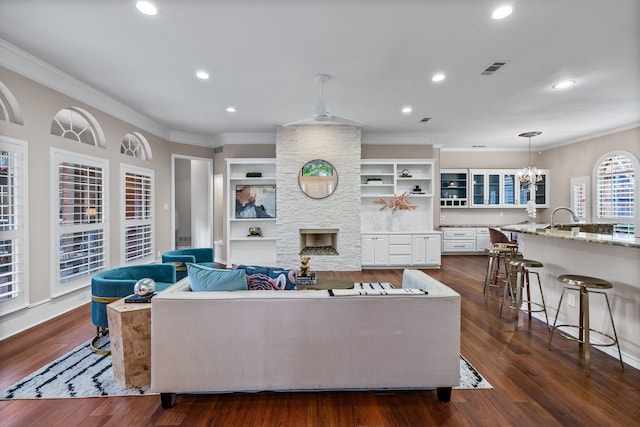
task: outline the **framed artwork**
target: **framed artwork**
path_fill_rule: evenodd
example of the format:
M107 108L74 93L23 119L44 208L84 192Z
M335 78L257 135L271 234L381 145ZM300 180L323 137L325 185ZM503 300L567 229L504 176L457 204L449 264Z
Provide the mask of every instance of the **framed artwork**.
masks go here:
M246 218L276 218L276 185L236 185L235 190L235 218L239 219Z

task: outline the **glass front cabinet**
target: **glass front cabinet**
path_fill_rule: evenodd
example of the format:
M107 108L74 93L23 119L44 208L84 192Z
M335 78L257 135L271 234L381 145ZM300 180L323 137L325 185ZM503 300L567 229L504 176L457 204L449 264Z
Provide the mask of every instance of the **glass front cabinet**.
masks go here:
M453 169L449 170L441 170L440 177L440 203L441 207L468 207L468 170L464 169Z
M541 170L542 180L532 186L521 184L519 180L518 169L503 169L501 170L493 169L491 170L470 170L470 180L471 200L470 207L500 207L504 208L515 207L526 207L528 200L534 200L537 208L548 207L548 178L549 174L548 170Z
M503 205L503 173L498 170L470 170L471 180L471 207L498 207Z

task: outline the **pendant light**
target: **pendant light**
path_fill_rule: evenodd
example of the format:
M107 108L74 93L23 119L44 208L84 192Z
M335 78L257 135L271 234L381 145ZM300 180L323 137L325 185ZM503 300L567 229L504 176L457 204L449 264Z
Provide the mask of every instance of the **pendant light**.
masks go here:
M542 133L539 131L532 131L519 134L518 136L528 138L529 150L529 159L528 166L522 169L518 174L519 180L521 184L528 185L532 185L536 183L541 181L543 177L541 173L535 166L533 168L531 165L531 138Z

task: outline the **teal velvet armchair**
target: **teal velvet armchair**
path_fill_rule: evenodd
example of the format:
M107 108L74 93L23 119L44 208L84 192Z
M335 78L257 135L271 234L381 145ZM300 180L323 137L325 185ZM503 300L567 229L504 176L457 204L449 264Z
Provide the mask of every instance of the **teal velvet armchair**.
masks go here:
M94 344L101 337L108 334L107 305L112 302L134 293L134 287L137 281L144 278L153 279L156 283L156 291L161 291L176 282L176 275L175 264L144 264L119 267L100 272L93 276L91 282L92 295L91 300L91 315L93 324L97 327L97 332L91 344L92 351L101 354L109 354L109 351L97 349Z
M214 267L214 248L186 248L176 250L168 251L162 254L162 263L175 263L177 280L180 280L187 276L187 270L186 263L204 264L205 266Z

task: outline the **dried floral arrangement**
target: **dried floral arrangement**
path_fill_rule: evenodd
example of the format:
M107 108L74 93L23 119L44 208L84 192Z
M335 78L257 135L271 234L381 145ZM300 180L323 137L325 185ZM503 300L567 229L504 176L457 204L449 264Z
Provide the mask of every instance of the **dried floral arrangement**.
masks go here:
M417 205L412 205L409 199L409 194L406 192L399 196L394 194L393 198L387 200L383 198L378 199L373 201L373 203L381 205L380 212L388 209L393 213L399 210L413 210L417 208Z

